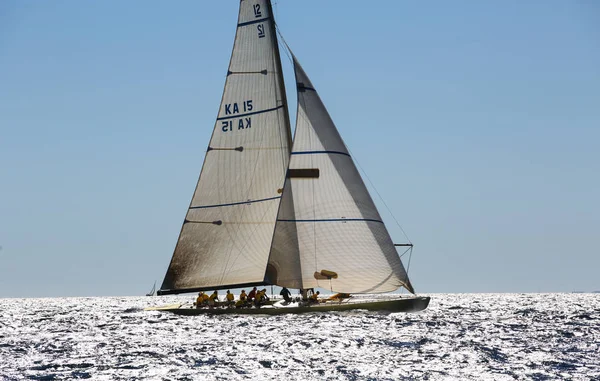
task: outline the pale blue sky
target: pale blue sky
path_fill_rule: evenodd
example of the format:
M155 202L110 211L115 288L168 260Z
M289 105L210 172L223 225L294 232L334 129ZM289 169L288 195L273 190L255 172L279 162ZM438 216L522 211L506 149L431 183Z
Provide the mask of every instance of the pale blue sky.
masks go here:
M283 34L322 97L349 148L416 246L409 274L418 292L518 292L600 290L598 237L600 232L600 3L593 1L435 1L277 1L275 13ZM0 297L100 295L141 295L164 276L199 172L218 109L236 26L238 1L101 1L0 1L0 267ZM382 206L381 211L396 241L402 241L402 235ZM291 112L295 111L295 95L290 93Z

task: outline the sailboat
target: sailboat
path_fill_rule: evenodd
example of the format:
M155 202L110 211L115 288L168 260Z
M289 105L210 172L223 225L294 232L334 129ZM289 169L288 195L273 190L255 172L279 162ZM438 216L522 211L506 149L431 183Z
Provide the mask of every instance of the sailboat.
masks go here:
M145 295L147 296L154 296L156 291L156 282L155 282L150 292Z
M294 136L292 136L276 27L270 0L241 0L235 39L220 107L195 191L185 217L174 252L158 295L185 293L219 289L235 289L274 285L291 289L326 289L346 297L308 305L302 302L277 303L259 308L195 308L173 305L158 309L186 315L209 313L275 314L358 309L412 312L426 309L430 298L413 295L409 297L359 298L350 295L365 294L374 296L403 288L414 294L414 290L393 242L357 169L350 154L311 81L295 56L291 53L297 88L297 115Z

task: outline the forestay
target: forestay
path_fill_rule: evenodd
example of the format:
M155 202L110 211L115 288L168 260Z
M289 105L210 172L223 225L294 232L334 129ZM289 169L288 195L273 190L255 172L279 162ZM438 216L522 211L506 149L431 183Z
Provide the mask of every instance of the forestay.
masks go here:
M264 0L241 1L236 35L222 100L199 180L188 211L169 267L159 293L164 294L214 288L263 283L289 158L290 128L276 37L270 3Z
M279 214L272 254L269 263L272 276L277 278L277 284L295 288L323 287L337 292L364 293L393 291L402 286L414 292L407 275L387 230L335 126L312 84L296 59L294 63L297 84L298 110L294 142L284 196Z

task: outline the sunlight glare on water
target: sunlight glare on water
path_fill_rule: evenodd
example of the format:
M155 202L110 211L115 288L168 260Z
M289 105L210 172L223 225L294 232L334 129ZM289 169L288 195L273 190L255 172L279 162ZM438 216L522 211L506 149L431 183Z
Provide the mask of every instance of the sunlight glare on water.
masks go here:
M152 379L156 380L237 379L270 380L275 379L298 380L316 379L349 380L448 379L539 380L571 379L582 380L600 379L600 294L436 294L425 312L414 314L390 314L359 311L352 312L270 316L229 315L184 317L157 311L143 311L144 307L191 300L192 296L17 299L0 299L0 380L53 380L85 378L104 380Z

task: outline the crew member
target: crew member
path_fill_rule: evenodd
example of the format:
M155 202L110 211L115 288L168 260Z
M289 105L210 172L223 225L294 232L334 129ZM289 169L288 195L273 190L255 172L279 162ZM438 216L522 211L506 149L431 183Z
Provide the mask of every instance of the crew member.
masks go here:
M253 288L247 296L248 297L248 301L250 302L254 301L256 297L257 291L256 287L253 287Z
M216 289L210 296L208 299L208 302L209 306L215 306L218 301L219 301L218 296L218 292Z
M204 293L202 291L198 293L198 296L195 303L195 307L200 309L204 301Z
M245 291L246 290L242 290L240 294L239 299L236 303L236 308L240 308L246 305L247 301L247 295Z
M318 295L321 293L318 291L315 292L317 293L313 293L310 297L310 302L313 303L318 303Z
M283 287L283 288L280 293L280 294L288 304L289 303L291 302L291 292L285 287Z
M266 293L266 290L259 290L258 292L257 290L255 297L255 301L254 301L257 306L261 304Z
M227 290L226 298L227 304L228 305L232 305L234 302L234 295L229 291L231 290Z

